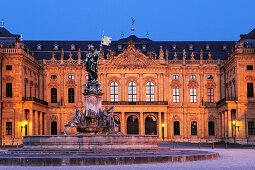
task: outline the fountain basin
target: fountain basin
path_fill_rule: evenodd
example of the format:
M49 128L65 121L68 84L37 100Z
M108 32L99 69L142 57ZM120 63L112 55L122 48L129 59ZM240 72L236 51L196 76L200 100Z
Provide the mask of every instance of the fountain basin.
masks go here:
M134 135L112 134L96 134L92 135L86 134L63 134L59 135L38 135L24 136L23 141L24 149L138 149L155 148L159 147L157 145L158 139L157 135Z

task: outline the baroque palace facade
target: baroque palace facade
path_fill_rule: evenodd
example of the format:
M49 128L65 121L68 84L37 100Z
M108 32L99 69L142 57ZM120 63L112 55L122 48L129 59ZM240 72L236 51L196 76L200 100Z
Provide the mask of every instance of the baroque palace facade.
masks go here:
M103 107L115 105L114 116L120 126L119 130L125 134L158 135L160 140L183 142L214 142L219 141L245 143L255 141L255 102L254 93L255 73L254 69L255 61L255 29L249 33L241 36L240 40L236 42L232 41L153 41L148 38L139 38L134 35L112 42L111 46L103 48L100 55L98 78L103 90ZM1 144L9 145L18 143L22 144L22 135L49 135L60 134L65 131L64 126L73 116L75 107L84 110L84 98L82 94L87 75L83 61L88 53L87 46L92 43L99 50L100 41L22 41L19 35L12 34L2 26L0 30L1 86Z

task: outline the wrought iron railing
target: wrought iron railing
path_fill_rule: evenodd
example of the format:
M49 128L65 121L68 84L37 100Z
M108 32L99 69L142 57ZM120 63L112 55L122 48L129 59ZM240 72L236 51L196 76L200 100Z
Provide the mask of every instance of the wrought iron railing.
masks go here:
M34 102L42 104L48 106L48 102L45 101L34 97L22 97L22 101L34 101Z
M129 101L120 101L116 102L110 101L102 101L102 104L105 105L168 105L168 101L137 101L133 102Z
M224 98L218 101L217 104L218 105L219 105L227 101L236 101L239 99L236 97L228 97Z

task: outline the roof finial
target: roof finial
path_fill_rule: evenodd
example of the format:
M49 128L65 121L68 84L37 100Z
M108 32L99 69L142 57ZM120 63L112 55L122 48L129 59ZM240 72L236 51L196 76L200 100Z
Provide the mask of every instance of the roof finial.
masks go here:
M21 41L23 41L23 33L21 33L20 38Z
M1 25L2 29L4 26L4 20L2 18Z
M149 33L147 31L146 36L148 39L149 37Z
M124 33L122 31L121 36L122 40L124 37Z
M131 32L132 30L132 35L134 35L134 26L135 20L132 16L131 20L132 18L132 25Z

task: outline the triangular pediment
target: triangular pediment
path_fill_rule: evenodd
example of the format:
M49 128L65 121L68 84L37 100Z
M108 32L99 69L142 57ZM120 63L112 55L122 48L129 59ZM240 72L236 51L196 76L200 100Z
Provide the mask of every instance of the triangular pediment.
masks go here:
M135 69L133 68L138 68L153 67L158 66L162 67L164 65L162 65L157 62L152 58L143 54L140 50L135 48L135 44L131 43L129 43L127 49L124 49L123 52L116 56L111 57L108 62L106 62L103 66L109 67L128 68Z

